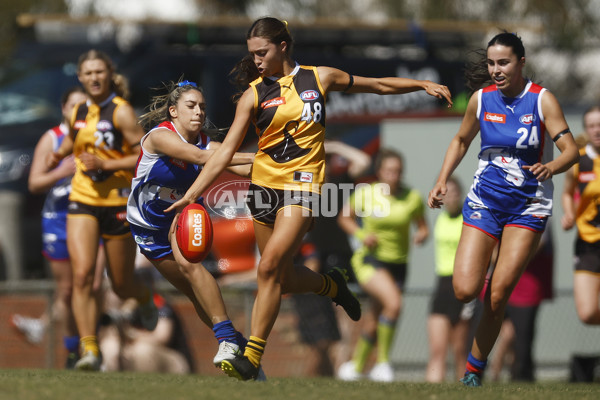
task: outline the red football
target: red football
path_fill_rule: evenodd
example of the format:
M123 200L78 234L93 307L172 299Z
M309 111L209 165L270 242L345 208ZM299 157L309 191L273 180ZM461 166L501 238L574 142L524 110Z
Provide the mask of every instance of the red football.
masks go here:
M207 256L212 246L213 234L212 223L209 214L202 205L195 203L185 207L179 216L176 226L176 241L181 252L186 259L191 262L200 262Z

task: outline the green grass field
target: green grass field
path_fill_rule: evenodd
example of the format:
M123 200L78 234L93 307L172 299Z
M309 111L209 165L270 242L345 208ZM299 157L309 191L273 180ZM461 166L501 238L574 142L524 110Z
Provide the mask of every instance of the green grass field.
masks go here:
M600 399L600 384L570 384L558 382L533 384L522 384L500 383L488 384L481 388L466 388L454 383L436 385L432 384L402 382L386 384L367 382L343 382L331 379L299 378L275 378L265 382L242 382L226 377L205 377L194 375L185 376L132 373L89 373L55 370L0 369L0 399L13 400L53 399L68 400L124 399L131 400L189 400L208 399L231 400L235 399L252 400L274 399L293 400L317 399L322 400L368 400L387 399L461 400L470 399L484 400L503 399L528 400L533 399L549 400L554 399Z

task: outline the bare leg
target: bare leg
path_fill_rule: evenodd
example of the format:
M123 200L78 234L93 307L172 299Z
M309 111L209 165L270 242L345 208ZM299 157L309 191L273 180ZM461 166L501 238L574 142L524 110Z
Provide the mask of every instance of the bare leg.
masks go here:
M269 335L278 315L282 293L290 293L315 292L321 288L322 280L319 274L305 267L294 267L292 259L300 244L304 235L311 223L311 217L303 216L303 209L296 207L289 207L284 212L280 211L273 228L255 223L255 232L261 256L258 267L257 278L258 289L252 315L251 331L253 336L266 340Z
M596 274L592 274L583 272L577 272L574 276L574 295L577 312L579 318L583 323L591 325L596 325L600 324L600 276Z
M223 302L220 290L215 294L213 285L210 281L215 279L209 274L207 287L209 291L204 291L204 286L195 289L175 260L171 256L162 260L153 261L153 263L160 273L182 293L188 297L192 302L199 317L206 325L212 328L213 324L228 319ZM208 300L202 306L199 301L199 297L210 295L208 294L217 296ZM195 275L204 279L204 274L200 273ZM195 281L194 284L202 286L202 282ZM217 305L215 308L211 307L213 303ZM199 268L205 269L200 264ZM205 304L208 308L203 308Z
M483 315L478 326L471 352L474 357L480 360L486 360L494 345L499 333L504 317L504 312L508 299L536 248L542 234L525 229L516 227L505 227L495 269L485 295Z
M99 229L97 221L93 218L86 216L68 216L67 221L67 241L73 272L72 309L80 336L86 336L95 335L98 318L99 305L96 298L93 294L93 286L95 263L98 251L99 235Z
M51 319L57 323L60 327L60 332L62 336L74 336L78 334L71 306L73 285L73 274L71 264L69 260L51 260L50 264L56 287L55 297L52 309ZM50 321L43 321L47 324Z
M454 368L455 376L457 380L463 376L467 358L467 343L470 327L470 321L461 319L451 330L451 335L450 339L454 357Z
M130 344L126 345L123 351L123 359L124 369L131 371L163 373L184 374L189 372L189 366L184 356L177 352L162 345L156 344L141 340L138 340Z
M431 314L428 319L427 328L428 326L429 347L430 353L429 360L426 372L426 381L437 383L445 381L446 372L446 358L451 328L450 322L447 317L441 314ZM464 362L461 366L464 367Z
M134 273L136 252L136 245L132 235L128 234L118 238L104 239L104 246L107 262L107 271L114 291L121 299L132 298L140 300L147 299L149 290L144 284L135 279Z
M502 370L504 367L505 363L510 364L509 360L511 356L514 340L515 332L512 323L509 319L505 319L502 325L497 342L493 359L490 365L491 379L497 382L500 378Z
M481 291L485 282L485 278L493 251L497 241L493 238L478 229L469 226L463 225L462 231L455 259L453 278L453 285L455 294L458 300L466 304L477 297Z

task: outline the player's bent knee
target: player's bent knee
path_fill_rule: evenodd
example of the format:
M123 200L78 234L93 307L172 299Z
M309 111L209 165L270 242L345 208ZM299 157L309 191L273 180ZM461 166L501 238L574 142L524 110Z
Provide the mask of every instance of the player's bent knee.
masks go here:
M599 325L600 323L600 310L598 309L587 309L585 310L578 310L578 315L581 322L587 325Z
M276 260L275 258L263 256L259 263L257 274L257 278L263 280L270 280L277 276L279 260Z
M468 303L474 299L478 296L479 292L478 290L466 288L462 286L454 286L454 290L456 299L463 303Z
M73 275L73 288L81 288L94 285L93 284L93 280L94 278L92 274L88 273L86 272L88 271L75 271Z

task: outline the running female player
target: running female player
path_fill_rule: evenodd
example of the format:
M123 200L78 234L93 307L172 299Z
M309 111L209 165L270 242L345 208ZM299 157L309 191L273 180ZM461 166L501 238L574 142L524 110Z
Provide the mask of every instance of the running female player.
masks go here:
M75 369L96 371L100 369L101 359L96 332L100 305L93 293L93 277L101 237L106 256L108 272L115 293L123 299L132 297L138 300L145 327L151 331L156 325L158 317L150 289L134 279L134 264L136 249L126 218L126 205L131 186L132 172L139 154L139 142L144 133L131 106L122 96L126 96L126 84L123 76L117 74L110 58L100 51L90 50L80 56L78 63L78 78L90 100L75 107L70 124L70 131L57 151L51 154L48 160L49 167L55 167L60 160L73 152L77 169L72 180L72 188L67 219L67 243L73 269L73 312L81 338L81 359L75 364Z
M463 227L454 265L453 284L456 297L466 303L478 296L483 287L488 266L495 246L500 241L497 263L484 297L484 310L466 366L466 372L461 381L468 386L481 386L481 379L489 355L497 338L503 319L506 304L529 259L534 253L552 210L552 176L565 171L578 160L578 151L558 101L549 91L524 77L525 51L521 38L514 34L505 32L497 35L489 41L485 58L481 64L474 64L469 76L475 78L484 77L493 84L476 91L471 97L460 128L449 146L437 182L429 194L428 205L433 208L439 208L447 191L446 183L464 156L477 133L481 130L481 150L479 154L479 167L463 207ZM561 153L556 159L552 159L553 143L558 147ZM484 81L470 80L470 88L481 87Z

